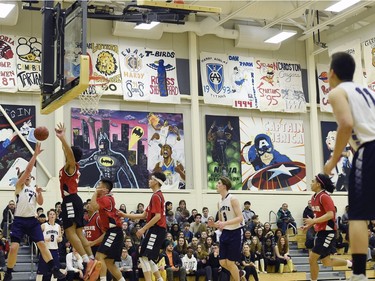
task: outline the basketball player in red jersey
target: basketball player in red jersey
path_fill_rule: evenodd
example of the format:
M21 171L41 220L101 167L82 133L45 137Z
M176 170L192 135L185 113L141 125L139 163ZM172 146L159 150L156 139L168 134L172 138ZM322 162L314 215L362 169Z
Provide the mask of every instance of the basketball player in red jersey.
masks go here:
M317 234L315 240L313 249L310 251L309 258L311 278L312 281L317 281L319 270L318 260L320 259L322 264L325 266L346 266L351 267L352 263L348 260L336 258L331 258L330 255L333 247L334 247L333 243L336 230L337 232L335 205L328 192L332 193L334 191L335 187L329 177L324 174L317 174L311 184L311 190L316 193L312 196L311 203L314 214L314 218L305 218L303 230L313 226Z
M149 187L152 189L153 193L149 204L145 211L141 214L127 214L119 211L120 216L134 220L135 219L146 219L146 223L142 228L138 230L136 234L139 238L146 234L142 242L139 259L144 275L145 281L152 281L152 272L155 276L157 281L163 281L155 261L159 258L159 253L166 236L166 228L165 203L164 197L161 191L161 187L166 180L165 174L160 172L155 172L150 176L149 183Z
M118 215L118 211L115 207L115 200L111 193L113 187L113 183L111 180L103 178L99 182L91 201L91 209L99 211L99 214L102 228L105 233L104 237L96 253L96 259L100 261L102 265L106 264L106 269L104 265L100 271L100 281L106 281L107 268L115 280L121 281L125 281L125 280L115 262L121 260L122 249L124 246L124 239L122 229L123 220ZM94 281L98 278L90 278L90 280Z
M59 171L60 187L61 195L63 199L62 204L62 211L61 215L63 222L63 227L67 238L72 245L82 257L84 263L85 271L84 280L87 280L97 263L93 255L89 244L83 233L84 220L83 219L84 212L83 211L83 204L82 200L77 193L78 193L78 186L80 174L78 162L82 156L82 150L78 147L70 146L67 142L65 135L66 131L64 124L59 123L55 129L56 136L61 141L66 160L64 167Z

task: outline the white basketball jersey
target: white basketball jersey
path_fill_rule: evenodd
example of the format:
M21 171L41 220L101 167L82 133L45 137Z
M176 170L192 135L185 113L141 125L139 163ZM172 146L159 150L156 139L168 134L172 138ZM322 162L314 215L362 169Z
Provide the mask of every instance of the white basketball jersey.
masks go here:
M375 93L367 87L351 82L344 82L336 86L343 89L346 91L353 118L354 126L350 143L356 150L361 144L375 140Z
M35 187L28 186L24 185L23 189L21 191L16 197L16 201L17 203L15 212L15 216L22 217L35 217L36 215L36 204L37 206L36 198L36 194Z
M58 248L58 244L57 240L59 236L60 230L60 225L55 223L56 224L52 225L47 222L45 223L44 224L44 229L43 234L45 239L48 238L50 239L50 242L45 242L46 245L48 249L53 250L59 249Z
M226 197L219 202L219 211L221 215L222 220L227 221L236 218L236 215L233 208L231 203L231 199L233 196L233 195L228 193ZM239 223L237 224L233 224L225 226L224 229L230 230L234 230L240 228L241 226L241 224Z

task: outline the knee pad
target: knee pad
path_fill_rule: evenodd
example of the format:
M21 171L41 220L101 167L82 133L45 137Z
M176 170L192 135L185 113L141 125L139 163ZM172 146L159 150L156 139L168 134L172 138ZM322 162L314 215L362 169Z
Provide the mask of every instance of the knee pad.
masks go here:
M157 272L159 270L158 267L153 260L149 260L149 262L151 270L152 273Z
M149 261L147 257L140 257L139 259L143 272L150 272L151 270L150 262Z

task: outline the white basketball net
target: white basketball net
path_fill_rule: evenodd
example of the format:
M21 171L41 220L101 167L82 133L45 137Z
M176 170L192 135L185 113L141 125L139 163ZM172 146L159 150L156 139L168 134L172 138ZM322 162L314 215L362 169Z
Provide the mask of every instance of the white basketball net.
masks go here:
M80 113L82 114L89 115L93 115L98 113L98 106L100 98L104 92L107 88L108 84L108 81L104 79L100 80L90 80L90 86L83 93L79 95L80 105L81 105L81 109Z

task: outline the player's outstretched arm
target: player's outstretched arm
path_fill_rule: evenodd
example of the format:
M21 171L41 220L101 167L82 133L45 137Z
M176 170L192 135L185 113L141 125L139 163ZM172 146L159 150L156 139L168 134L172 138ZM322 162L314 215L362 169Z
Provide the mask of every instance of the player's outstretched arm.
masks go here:
M70 146L67 142L65 134L66 134L66 128L64 124L63 123L59 123L55 129L56 135L61 142L62 144L64 153L66 158L65 171L71 174L75 171L75 166L76 164L73 152Z

